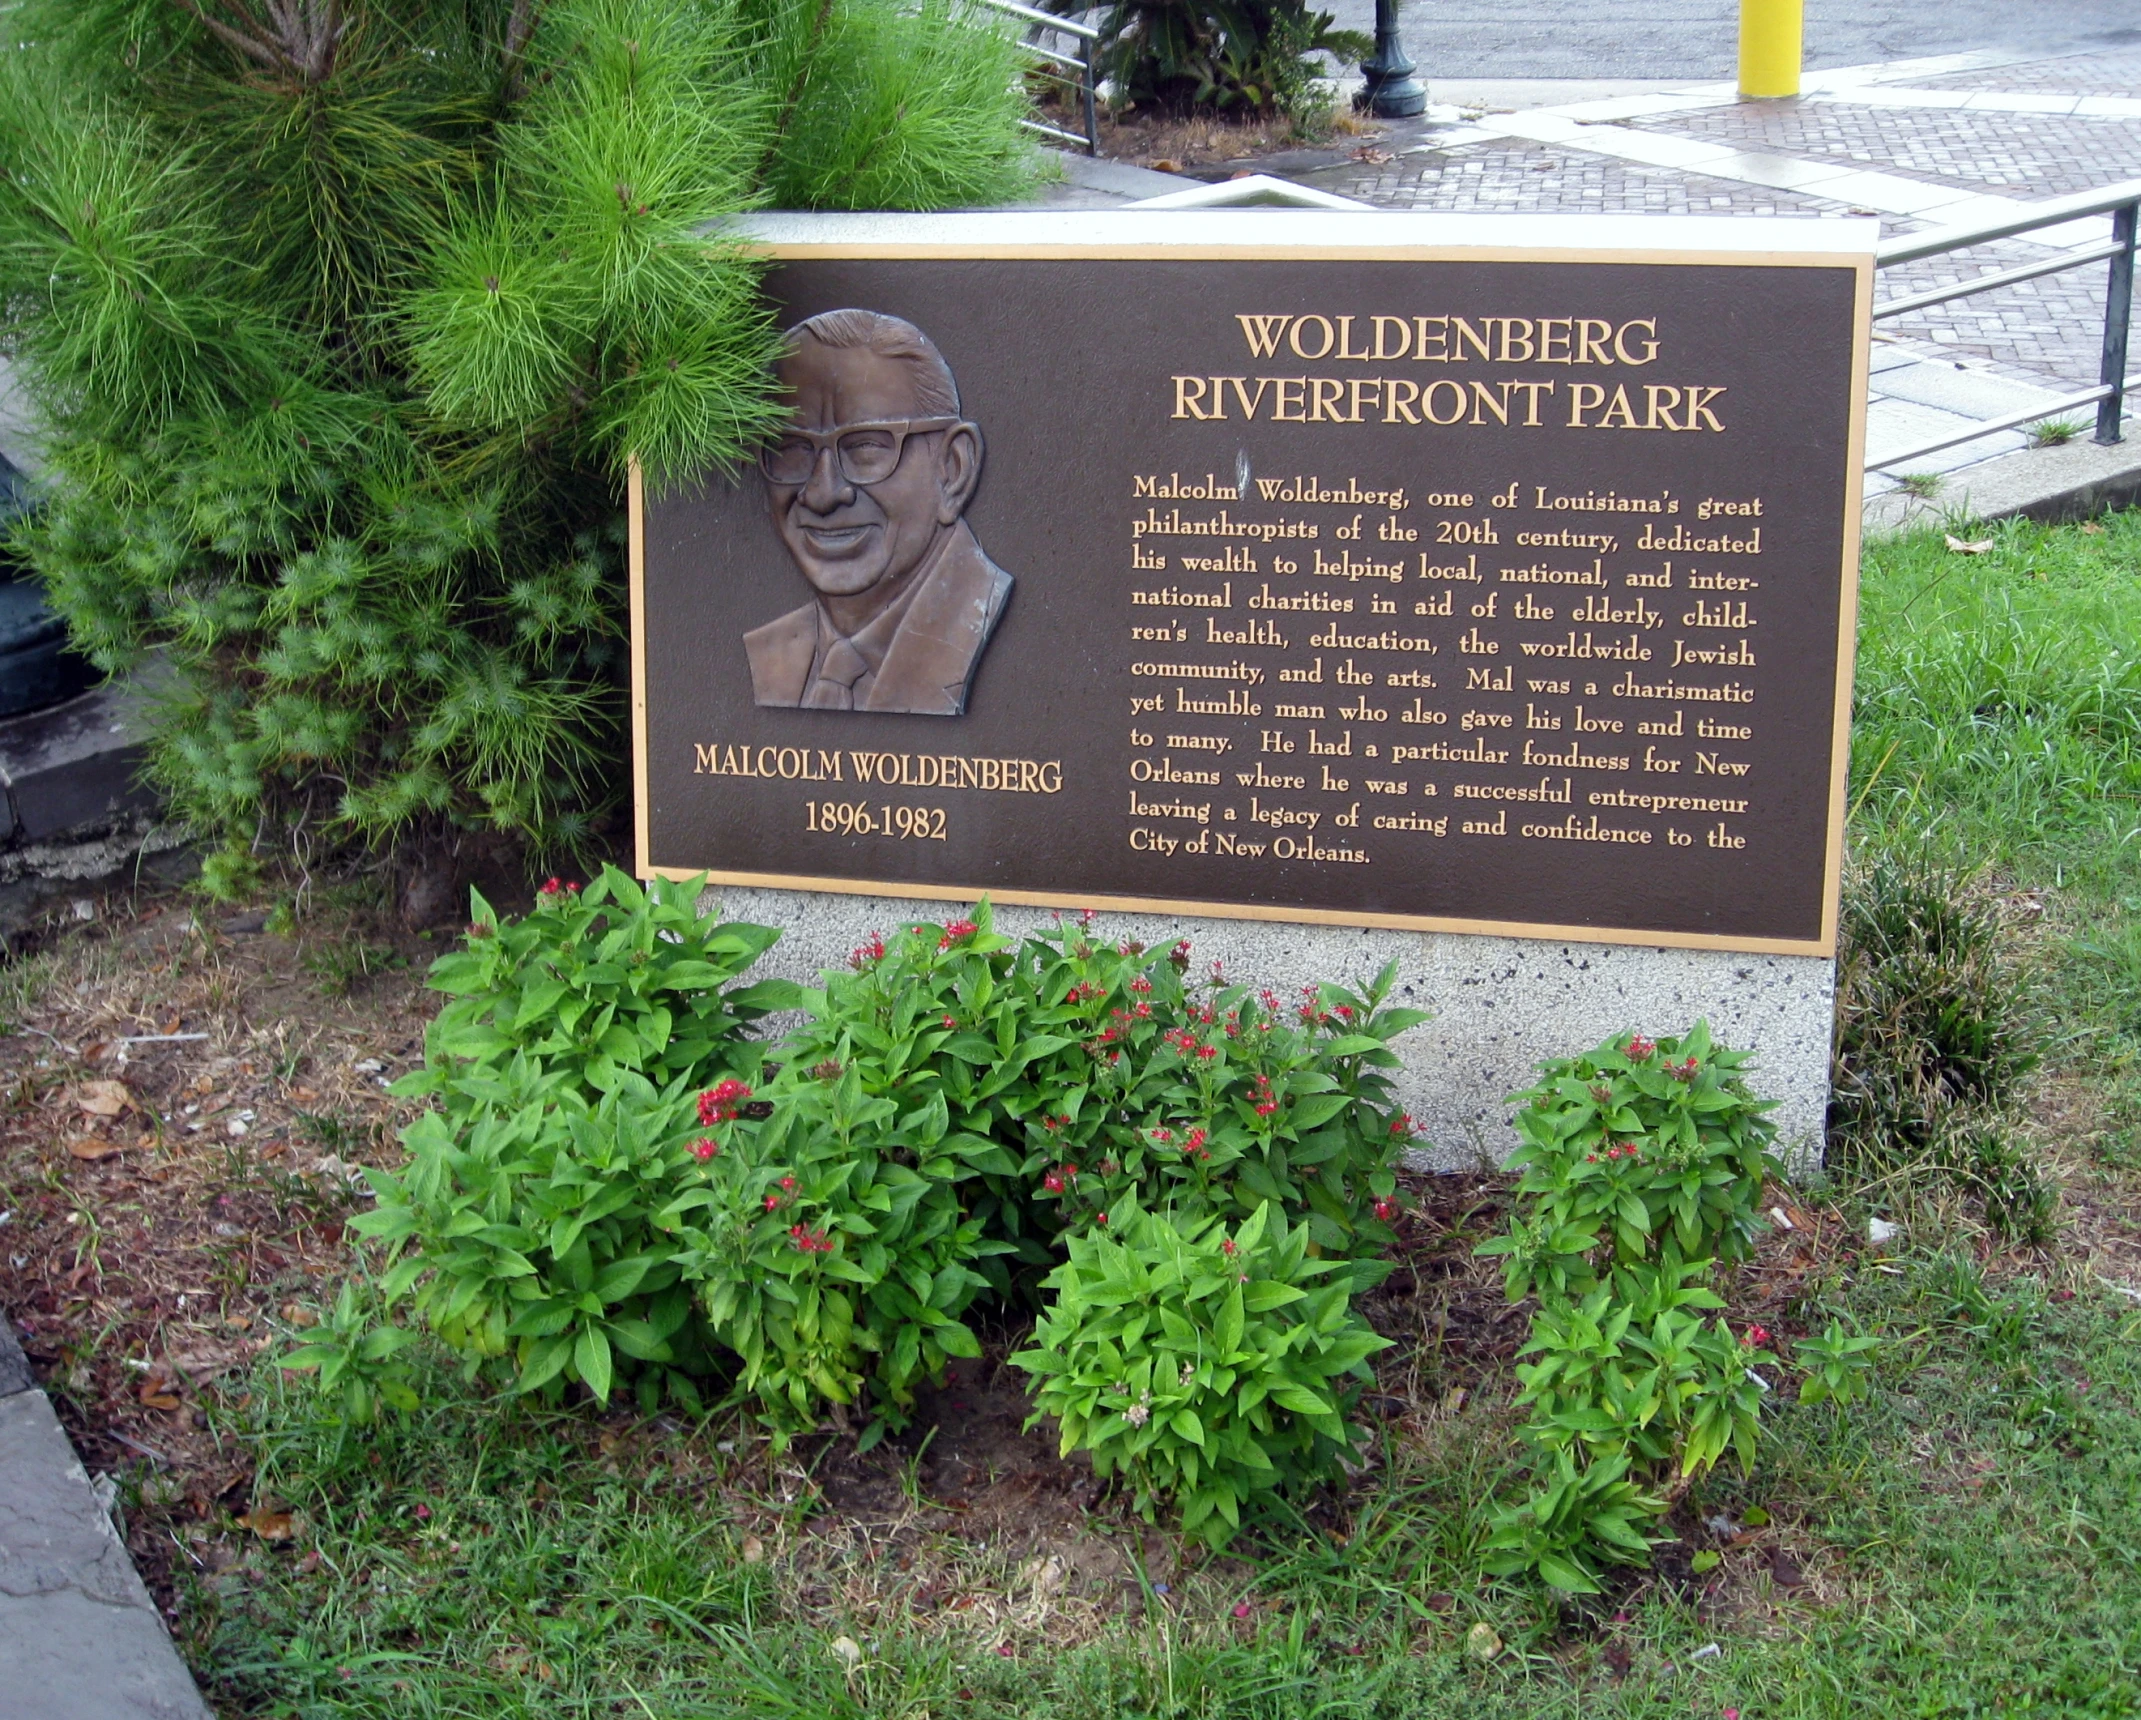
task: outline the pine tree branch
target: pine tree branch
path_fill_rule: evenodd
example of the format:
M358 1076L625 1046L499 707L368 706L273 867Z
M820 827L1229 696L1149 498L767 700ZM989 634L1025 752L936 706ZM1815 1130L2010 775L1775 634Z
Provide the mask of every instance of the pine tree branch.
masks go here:
M274 72L295 75L308 84L323 83L333 71L336 53L348 29L340 0L265 0L267 22L263 24L245 0L222 0L242 20L243 30L212 15L196 0L172 0L228 46Z
M771 172L785 139L809 78L817 51L833 10L834 0L822 0L813 21L809 38L799 59L798 70L785 98L771 138L761 158L755 179L761 187Z
M502 48L502 61L508 98L517 102L525 92L521 74L525 53L539 21L539 8L530 0L513 0Z
M274 70L286 69L286 62L272 47L210 16L193 0L174 0L175 4L191 15L220 40L237 51ZM260 28L241 5L239 9L256 31Z

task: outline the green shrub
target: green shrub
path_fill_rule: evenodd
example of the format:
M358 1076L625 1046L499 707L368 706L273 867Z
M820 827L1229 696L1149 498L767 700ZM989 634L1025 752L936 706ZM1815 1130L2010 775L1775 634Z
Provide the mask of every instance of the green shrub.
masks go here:
M1542 1064L1543 1081L1513 1096L1521 1144L1509 1162L1523 1171L1516 1191L1527 1215L1478 1251L1507 1257L1506 1288L1512 1301L1530 1293L1585 1296L1615 1267L1654 1261L1667 1266L1744 1259L1752 1248L1760 1188L1782 1169L1768 1151L1775 1129L1764 1115L1774 1104L1754 1098L1740 1075L1749 1055L1712 1045L1706 1022L1682 1038L1656 1041L1627 1034L1580 1057Z
M1249 1337L1264 1360L1215 1363L1228 1388L1268 1373L1277 1409L1251 1394L1205 1461L1136 1450L1131 1472L1145 1504L1182 1485L1199 1534L1231 1534L1250 1471L1320 1476L1348 1439L1332 1399L1300 1395L1378 1347L1346 1312L1396 1218L1395 1166L1412 1126L1390 1103L1391 1039L1424 1017L1387 1006L1391 969L1363 991L1311 986L1291 1008L1211 972L1192 982L1189 949L1102 943L1082 920L1017 943L995 933L990 910L873 939L819 991L735 983L775 934L698 916L691 885L640 886L608 870L584 892L553 882L523 920L501 919L479 900L464 948L437 961L430 983L453 997L426 1035L427 1065L395 1088L442 1102L404 1133L409 1165L374 1178L379 1205L358 1227L398 1252L384 1288L477 1370L552 1397L574 1383L607 1400L617 1382L696 1405L720 1379L784 1441L825 1414L866 1413L865 1443L905 1423L920 1386L981 1347L965 1319L979 1298L1023 1295L1046 1304L1095 1234L1136 1219L1149 1273L1189 1320L1210 1288L1186 1263L1242 1249L1262 1276ZM1133 1333L1121 1365L1180 1372L1177 1316ZM762 1012L802 1003L805 1019L768 1062L744 1030Z
M757 290L763 266L713 228L776 195L817 207L943 207L1015 196L1033 170L1019 132L1021 51L1007 30L931 0L291 0L271 6L164 0L19 0L0 24L0 326L43 433L45 510L21 539L80 647L110 671L159 657L172 671L150 758L181 814L222 843L205 868L211 885L234 892L278 850L311 866L354 843L443 849L455 828L492 828L552 849L590 847L619 798L625 740L623 502L633 458L658 487L740 457L773 416L771 313Z
M366 1425L375 1420L382 1406L405 1413L419 1404L404 1352L416 1335L404 1327L383 1318L377 1287L346 1280L305 1341L278 1358L282 1367L296 1372L317 1372L320 1390L338 1403L338 1418L347 1424Z
M1069 1237L1069 1259L1046 1280L1055 1297L1034 1332L1034 1346L1011 1359L1037 1380L1035 1420L1056 1418L1063 1452L1088 1451L1098 1475L1127 1477L1148 1519L1162 1497L1179 1505L1183 1531L1222 1548L1240 1526L1242 1505L1256 1493L1331 1477L1364 1436L1344 1420L1355 1381L1370 1378L1366 1358L1389 1345L1351 1311L1351 1295L1380 1274L1360 1263L1310 1257L1308 1233L1266 1202L1233 1232L1216 1216L1183 1226L1131 1207L1096 1219L1094 1230Z
M1564 1447L1551 1452L1548 1469L1521 1503L1502 1509L1493 1517L1481 1564L1491 1575L1512 1576L1535 1572L1565 1594L1598 1592L1598 1564L1644 1565L1656 1540L1646 1529L1665 1509L1665 1503L1628 1478L1632 1459L1626 1451L1604 1454L1581 1464L1574 1450Z
M1362 60L1373 50L1372 37L1335 28L1335 16L1297 0L1114 0L1101 15L1097 75L1113 81L1120 101L1177 115L1196 109L1280 114L1305 120L1330 101L1330 88L1313 53L1327 53L1341 64Z
M1000 1291L1010 1289L1012 1266L1047 1267L1057 1235L1115 1204L1240 1218L1273 1201L1326 1252L1372 1253L1392 1240L1396 1162L1413 1126L1391 1100L1392 1038L1426 1016L1386 1006L1394 967L1363 991L1317 986L1293 1006L1212 973L1193 983L1187 943L1160 950L1095 937L1088 918L1047 928L1018 945L996 934L986 901L967 920L909 925L856 951L849 974L831 974L781 1054L792 1067L832 1062L857 1071L866 1093L891 1099L899 1116L943 1107L942 1156L969 1209L1014 1252L987 1268Z
M403 1302L469 1364L531 1392L580 1383L601 1400L626 1376L650 1404L665 1390L684 1404L700 1403L699 1383L720 1370L712 1334L695 1314L670 1235L654 1224L693 1171L694 1094L738 1073L755 1074L763 1048L742 1030L768 1009L791 1005L797 990L780 982L731 985L779 936L773 929L700 916L695 885L660 880L645 888L610 866L585 890L550 879L525 917L503 919L478 895L463 947L436 960L427 983L451 998L425 1032L426 1066L396 1083L393 1092L441 1101L401 1135L410 1160L400 1172L371 1174L378 1204L356 1227L399 1254L383 1285L390 1306Z
M454 1117L494 1100L506 1068L523 1059L536 1077L554 1075L589 1100L636 1074L658 1089L679 1082L705 1087L724 1074L754 1072L762 1048L741 1031L768 1011L795 1007L800 990L780 980L724 989L778 940L776 929L700 916L696 904L702 885L658 879L645 887L610 865L586 889L549 879L528 916L501 921L492 906L472 891L474 917L461 949L434 961L426 983L451 998L426 1029L426 1068L395 1083L398 1096L440 1096Z
M950 1161L943 1154L946 1120L941 1102L901 1115L892 1099L866 1094L859 1069L828 1060L809 1067L789 1062L764 1094L772 1115L762 1123L734 1120L735 1105L750 1094L736 1082L704 1095L700 1115L713 1131L695 1146L689 1184L658 1220L677 1240L676 1261L694 1288L714 1336L743 1361L742 1381L778 1434L813 1423L822 1404L849 1405L868 1381L875 1417L864 1441L903 1424L920 1380L941 1377L947 1359L980 1355L979 1343L960 1318L989 1281L973 1266L1009 1245L990 1241L961 1207Z
M540 1074L523 1054L496 1081L496 1091L459 1118L431 1110L402 1133L410 1162L397 1172L368 1172L378 1204L353 1222L360 1233L404 1252L383 1278L389 1303L407 1298L413 1312L475 1372L502 1378L517 1392L541 1391L553 1399L572 1382L606 1403L616 1382L630 1379L649 1414L665 1391L690 1409L701 1405L697 1382L717 1369L668 1236L654 1225L693 1164L694 1097L683 1081L660 1093L633 1075L591 1104L562 1071Z
M1654 1540L1644 1527L1665 1509L1657 1485L1701 1474L1730 1453L1748 1470L1757 1458L1764 1384L1753 1368L1775 1360L1758 1325L1737 1338L1714 1312L1724 1304L1708 1283L1718 1263L1743 1260L1751 1253L1764 1179L1782 1173L1767 1149L1775 1131L1741 1075L1750 1057L1712 1043L1705 1022L1677 1040L1623 1034L1581 1057L1544 1063L1543 1082L1512 1097L1520 1136L1518 1204L1503 1235L1478 1245L1477 1254L1505 1257L1505 1289L1511 1301L1538 1298L1518 1375L1527 1418L1520 1435L1538 1456L1530 1497L1493 1515L1488 1540L1490 1570L1506 1575L1532 1571L1559 1591L1596 1592L1605 1563L1643 1563ZM1816 1354L1823 1369L1856 1367L1849 1348Z
M2041 1026L1996 901L1977 879L1910 860L1884 858L1846 877L1840 921L1836 1023L1825 1167L1848 1187L1887 1183L1901 1196L1926 1183L1946 1183L1979 1203L1989 1227L2011 1240L2041 1244L2050 1235L2057 1197L2028 1152L2006 1127L2026 1079L2040 1061Z

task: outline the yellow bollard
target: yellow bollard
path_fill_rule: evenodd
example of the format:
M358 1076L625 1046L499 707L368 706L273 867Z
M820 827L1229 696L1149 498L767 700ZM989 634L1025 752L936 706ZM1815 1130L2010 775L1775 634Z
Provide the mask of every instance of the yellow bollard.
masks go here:
M1741 0L1738 75L1738 93L1741 99L1795 97L1800 91L1803 26L1803 0Z

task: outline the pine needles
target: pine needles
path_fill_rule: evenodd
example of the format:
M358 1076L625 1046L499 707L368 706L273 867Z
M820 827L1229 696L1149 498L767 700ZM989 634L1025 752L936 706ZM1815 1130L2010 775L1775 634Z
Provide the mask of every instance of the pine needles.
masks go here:
M179 812L224 842L209 877L232 888L279 854L435 840L454 827L499 829L552 852L594 839L623 777L621 488L633 460L660 486L740 458L769 421L772 332L755 261L718 233L723 217L764 204L931 207L1012 195L1029 175L1013 41L933 0L425 0L304 0L273 15L215 0L21 0L0 26L0 280L8 346L49 430L48 504L21 539L83 647L113 671L159 653L176 670L152 759Z

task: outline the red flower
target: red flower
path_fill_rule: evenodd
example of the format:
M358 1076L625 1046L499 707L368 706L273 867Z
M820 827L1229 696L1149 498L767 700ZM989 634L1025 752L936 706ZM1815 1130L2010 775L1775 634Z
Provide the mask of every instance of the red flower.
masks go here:
M1064 1174L1068 1179L1075 1179L1079 1174L1079 1167L1072 1163L1066 1163L1063 1168Z
M1271 1100L1257 1104L1254 1108L1255 1114L1261 1117L1267 1117L1276 1113L1279 1108L1278 1102Z
M1200 1045L1197 1049L1197 1055L1200 1060L1208 1061L1218 1056L1218 1049L1215 1045Z
M769 1193L764 1198L764 1210L770 1213L778 1208L780 1203L779 1198L776 1194Z
M1655 1051L1655 1041L1636 1033L1631 1039L1625 1053L1632 1062L1646 1061Z
M414 1514L419 1521L427 1521L432 1515L430 1507L424 1503L418 1503L414 1508Z
M955 1029L957 1025L955 1017L948 1014L942 1017L941 1024L945 1029Z
M1129 982L1128 988L1132 993L1141 995L1148 994L1154 989L1150 978L1140 975Z
M555 897L560 893L562 886L560 879L555 876L550 876L541 887L541 892L544 896Z
M797 1179L792 1175L785 1175L779 1181L778 1187L784 1192L793 1192L797 1185Z
M699 1119L704 1126L712 1126L731 1120L737 1115L742 1102L751 1096L753 1088L739 1080L729 1077L701 1094L698 1101Z
M1059 1195L1064 1194L1066 1186L1065 1181L1059 1172L1052 1170L1044 1175L1041 1186L1048 1194Z
M1751 1347L1760 1348L1767 1346L1772 1340L1772 1334L1764 1327L1759 1324L1751 1324L1746 1330L1746 1341Z
M1211 962L1210 970L1211 980L1215 985L1223 983L1224 979L1222 960L1216 959Z
M1204 1144L1207 1138L1206 1131L1201 1127L1192 1130L1183 1143L1183 1149L1186 1155L1193 1155L1209 1158L1209 1153L1204 1150Z
M1151 1139L1158 1143L1169 1144L1173 1141L1171 1131L1163 1128L1151 1130Z
M719 1149L718 1143L710 1138L702 1138L694 1144L691 1150L697 1158L704 1161L718 1155Z
M864 943L853 950L849 959L850 968L858 970L883 959L886 949L881 933L873 933Z
M1104 1212L1096 1213L1096 1222L1102 1226L1106 1226L1109 1222L1108 1215Z
M1409 1139L1415 1131L1415 1125L1409 1114L1402 1112L1390 1122L1389 1132L1392 1136Z
M1222 1241L1222 1251L1226 1256L1231 1257L1238 1253L1238 1246L1232 1238L1227 1238Z
M948 949L958 942L975 934L978 928L974 921L966 919L960 919L949 922L945 927L938 945L940 951Z
M1253 1609L1248 1602L1244 1601L1236 1604L1232 1611L1232 1615L1237 1619L1247 1619L1252 1616ZM1735 1714L1732 1720L1738 1720Z
M1374 1202L1373 1209L1375 1216L1378 1220L1387 1224L1397 1213L1399 1209L1395 1201L1387 1197L1381 1197Z
M467 936L472 939L481 939L495 935L495 928L487 922L474 922L467 927Z

